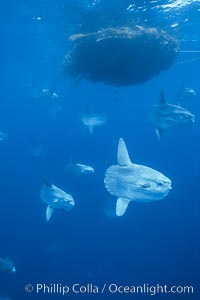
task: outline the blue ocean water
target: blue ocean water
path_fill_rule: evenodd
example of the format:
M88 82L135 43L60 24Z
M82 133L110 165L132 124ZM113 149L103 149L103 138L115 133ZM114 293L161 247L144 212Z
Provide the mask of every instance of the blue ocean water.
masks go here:
M147 299L153 297L160 299L199 299L200 239L199 233L200 225L199 185L200 175L200 105L199 98L200 40L199 21L200 5L198 1L118 1L32 1L7 1L0 3L1 41L0 53L2 69L1 76L0 131L7 133L9 139L0 143L1 200L0 219L0 257L8 257L13 260L16 267L16 274L0 272L0 296L6 296L13 300L36 299L99 299ZM93 27L123 24L124 20L133 18L141 25L146 20L147 24L168 30L180 40L180 51L174 64L167 70L143 84L130 87L116 87L84 81L75 84L71 78L61 78L56 89L59 101L33 101L41 90L50 88L62 65L63 58L69 47L67 39L70 34L78 32L87 25ZM123 217L119 218L110 216L107 205L113 198L104 188L104 174L109 165L116 164L117 143L121 136L126 141L130 156L133 162L151 167L162 172L172 179L173 189L164 200L147 204L133 202ZM196 91L196 96L192 99L185 99L183 105L195 114L196 118L195 124L188 128L166 132L162 140L158 141L153 126L149 123L148 115L152 105L158 101L160 90L163 89L169 102L175 103L177 91L180 83ZM82 285L91 284L100 286L113 283L125 286L148 284L155 285L182 286L186 285L194 287L194 294L159 294L154 296L129 294L117 294L71 293L64 296L60 294L25 292L25 284L48 284L72 285L76 283ZM45 175L52 183L73 195L76 204L71 212L56 211L48 224L45 219L46 205L40 200L40 189ZM105 126L95 129L92 136L83 129L80 119L87 105L92 111L104 114L108 118ZM74 176L65 170L65 165L72 160L94 166L96 172L91 176ZM32 160L31 137L35 137L44 149L45 155L36 160ZM94 11L99 18L95 23L93 18L86 22L89 11Z

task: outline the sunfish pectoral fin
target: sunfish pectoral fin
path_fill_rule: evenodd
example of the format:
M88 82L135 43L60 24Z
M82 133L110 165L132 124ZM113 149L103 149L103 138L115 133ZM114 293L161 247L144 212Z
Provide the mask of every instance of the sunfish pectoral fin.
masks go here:
M119 216L123 216L126 211L130 201L129 199L121 197L120 196L117 200L116 205L116 215Z
M131 161L129 157L128 151L126 147L126 145L123 139L121 137L119 140L118 146L117 159L118 165L122 166L126 166L131 164Z
M48 222L50 219L54 211L54 207L53 209L52 207L48 205L46 211L46 221Z
M159 140L161 140L161 139L163 135L163 130L159 128L157 128L155 129L156 133L156 134Z
M159 104L161 105L163 105L167 104L163 90L161 90L159 100Z

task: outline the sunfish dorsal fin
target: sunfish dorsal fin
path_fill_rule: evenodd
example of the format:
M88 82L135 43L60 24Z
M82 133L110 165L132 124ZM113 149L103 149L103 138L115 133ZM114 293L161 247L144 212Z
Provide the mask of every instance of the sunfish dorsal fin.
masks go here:
M123 139L121 137L119 140L118 146L117 159L118 165L122 166L126 166L131 164L131 161L129 157L128 151L126 147L126 145Z
M52 187L52 183L46 178L44 176L43 181L44 185L47 187Z
M50 219L54 211L54 209L50 206L48 204L46 211L46 221L48 222Z
M163 90L161 90L159 100L159 104L161 105L163 105L167 104Z
M126 211L130 201L129 199L121 197L120 196L117 200L116 207L116 215L119 216L123 216Z
M87 105L86 104L85 111L88 115L89 114L91 113L91 110L89 106Z

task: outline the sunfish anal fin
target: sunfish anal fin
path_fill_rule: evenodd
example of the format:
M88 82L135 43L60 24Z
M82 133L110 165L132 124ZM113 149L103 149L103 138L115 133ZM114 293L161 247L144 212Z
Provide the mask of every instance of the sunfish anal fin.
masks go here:
M119 216L123 216L126 211L130 201L129 199L121 197L120 196L117 200L116 205L116 215Z
M54 211L54 207L53 209L52 207L48 205L46 211L46 221L48 222L50 219Z
M155 129L156 133L156 134L159 140L161 140L161 139L163 135L163 130L159 128L157 128Z
M90 134L92 135L93 133L93 125L89 125L88 128Z
M163 105L167 104L163 90L161 90L159 100L159 104L161 105Z
M129 157L128 151L126 147L126 145L123 139L121 137L119 140L118 146L117 159L118 165L123 166L127 166L131 164L131 161Z

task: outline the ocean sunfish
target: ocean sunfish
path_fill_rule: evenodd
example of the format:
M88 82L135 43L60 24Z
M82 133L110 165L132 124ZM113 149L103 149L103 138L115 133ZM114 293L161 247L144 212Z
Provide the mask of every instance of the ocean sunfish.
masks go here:
M161 173L151 168L145 166L132 163L129 156L124 140L120 137L118 146L117 159L118 164L110 166L106 171L104 180L105 186L108 192L112 195L117 197L116 208L116 216L122 216L126 211L128 206L131 201L135 201L147 203L148 202L160 200L167 196L171 188L171 180L165 176Z
M193 124L195 119L195 116L190 112L186 109L180 106L179 104L177 105L168 104L166 101L163 91L161 91L159 101L159 103L153 106L153 108L152 112L150 116L151 121L155 127L156 129L156 133L159 140L160 140L162 136L164 131L169 128L180 128L187 125Z
M46 220L49 221L55 209L60 209L65 211L69 211L74 207L75 203L73 197L51 183L46 179L43 179L43 185L40 191L40 196L42 201L46 203L48 205L46 211Z
M14 265L14 262L12 261L8 258L0 258L0 271L15 273L16 271L16 269Z
M32 158L33 160L37 160L44 156L45 154L45 152L42 147L34 137L31 137L31 146Z
M7 133L0 131L0 141L3 141L8 139L8 137Z
M83 114L81 120L84 125L88 128L90 134L91 134L92 136L94 127L98 127L103 126L106 122L106 118L103 114L99 114L89 113L90 112Z
M87 165L80 163L69 163L68 165L67 163L66 169L70 171L71 172L76 175L87 174L93 174L95 172L94 168L88 165Z

